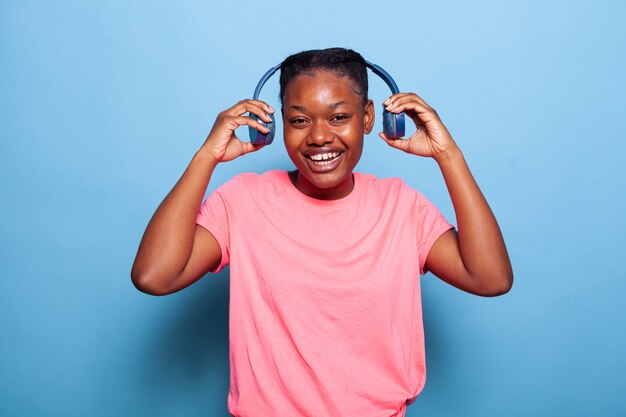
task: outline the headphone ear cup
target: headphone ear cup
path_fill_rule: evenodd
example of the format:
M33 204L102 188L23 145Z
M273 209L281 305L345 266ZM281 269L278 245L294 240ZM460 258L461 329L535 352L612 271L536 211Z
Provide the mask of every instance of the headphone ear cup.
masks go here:
M395 139L402 138L405 134L405 114L403 113L398 114L383 110L383 130L386 136L391 139Z
M254 114L249 113L248 115L252 118L257 121L262 125L268 128L270 132L266 133L262 132L251 126L249 126L249 132L250 142L256 145L268 145L272 143L275 135L275 118L273 114L270 114L272 121L268 123L262 120Z

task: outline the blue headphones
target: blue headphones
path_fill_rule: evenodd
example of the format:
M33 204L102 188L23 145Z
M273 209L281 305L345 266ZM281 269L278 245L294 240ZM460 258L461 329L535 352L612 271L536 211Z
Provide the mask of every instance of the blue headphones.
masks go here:
M401 138L405 133L405 122L404 113L397 114L389 112L385 109L383 112L383 129L386 136L393 139ZM255 115L251 114L248 115L270 130L268 133L261 132L249 125L249 134L251 142L258 145L267 145L271 144L274 138L276 126L274 114L270 114L272 121L268 123L263 121ZM382 68L375 64L365 61L367 67L371 69L375 74L382 78L394 94L399 92L397 85L391 76ZM259 81L254 91L253 100L258 100L261 89L266 82L281 66L280 64L268 70Z

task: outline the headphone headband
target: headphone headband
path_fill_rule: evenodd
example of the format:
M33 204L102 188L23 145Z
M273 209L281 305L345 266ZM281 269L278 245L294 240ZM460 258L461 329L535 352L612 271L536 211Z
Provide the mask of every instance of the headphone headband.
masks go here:
M258 100L260 93L261 90L263 86L266 82L277 70L281 68L282 63L281 63L269 69L262 77L259 81L255 89L253 96L253 100Z
M366 67L370 68L375 74L382 78L384 82L388 85L393 94L400 93L397 85L389 73L388 73L381 67L366 60L365 61ZM261 89L270 77L277 71L281 68L282 63L269 69L262 77L257 84L253 96L253 100L258 100L260 93Z
M404 113L397 114L391 113L384 109L383 112L383 131L388 138L401 138L404 134L405 126L404 117ZM256 116L250 115L262 125L269 129L269 133L262 133L252 126L249 126L249 134L252 143L259 145L267 145L273 142L276 127L274 115L270 115L272 121L267 123ZM385 82L394 94L399 92L397 85L391 76L381 67L365 60L366 67L369 68ZM269 69L261 78L257 84L253 96L253 100L258 100L262 88L266 82L282 65L282 63Z

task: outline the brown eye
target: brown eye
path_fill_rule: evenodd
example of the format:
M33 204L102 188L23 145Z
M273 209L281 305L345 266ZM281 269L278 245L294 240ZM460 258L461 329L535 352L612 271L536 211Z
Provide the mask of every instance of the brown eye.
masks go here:
M306 123L306 119L302 118L293 118L295 119L291 119L290 122L292 125L299 126L303 125Z

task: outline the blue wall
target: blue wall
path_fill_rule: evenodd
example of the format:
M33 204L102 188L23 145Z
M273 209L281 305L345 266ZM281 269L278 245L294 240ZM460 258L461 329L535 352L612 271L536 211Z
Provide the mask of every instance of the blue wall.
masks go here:
M138 2L2 1L0 7L0 416L225 416L228 385L228 273L206 277L185 291L161 299L141 294L130 284L129 271L146 222L204 140L217 113L250 94L261 74L288 54L315 47L349 46L390 70L402 90L415 91L436 108L464 152L503 229L516 274L515 288L504 297L485 299L465 294L428 275L423 280L429 378L421 397L409 407L407 416L626 416L626 332L623 295L626 291L624 259L626 198L626 105L626 7L619 1L416 2L407 0L393 3L353 1L279 2ZM383 176L400 176L434 201L451 220L454 214L435 162L395 152L374 134L369 137L359 170ZM218 167L210 190L240 172L291 167L279 139L277 145ZM372 96L378 103L389 94L381 80L372 79ZM264 90L266 101L276 104L277 84L275 77Z

